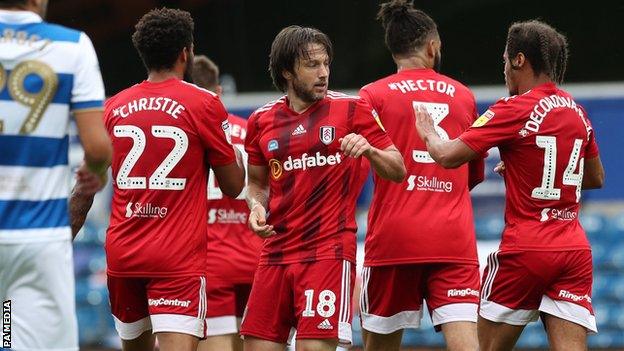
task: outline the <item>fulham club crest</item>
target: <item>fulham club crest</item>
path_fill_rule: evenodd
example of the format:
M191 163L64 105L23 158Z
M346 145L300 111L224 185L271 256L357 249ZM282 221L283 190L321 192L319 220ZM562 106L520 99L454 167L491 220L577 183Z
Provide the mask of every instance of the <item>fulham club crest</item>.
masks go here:
M335 127L331 126L321 126L319 131L319 135L320 139L323 144L328 145L332 143L334 141L335 137Z

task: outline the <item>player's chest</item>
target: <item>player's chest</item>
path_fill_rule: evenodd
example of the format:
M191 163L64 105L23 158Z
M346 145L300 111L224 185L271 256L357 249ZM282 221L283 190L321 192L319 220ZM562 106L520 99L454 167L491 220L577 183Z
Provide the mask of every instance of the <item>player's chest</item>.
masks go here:
M299 118L292 118L281 120L277 120L272 125L268 126L259 140L259 146L266 159L286 160L290 156L299 156L303 154L314 155L317 153L324 156L336 154L340 149L340 139L351 132L352 128L346 119L330 115L323 118L316 119L303 116Z

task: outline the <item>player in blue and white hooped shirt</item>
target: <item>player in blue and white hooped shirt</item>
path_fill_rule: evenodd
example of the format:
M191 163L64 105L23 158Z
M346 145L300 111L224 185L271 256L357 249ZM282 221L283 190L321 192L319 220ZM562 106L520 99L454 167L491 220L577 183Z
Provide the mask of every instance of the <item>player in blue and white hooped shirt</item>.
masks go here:
M90 40L84 33L43 21L48 0L0 0L0 301L12 300L12 349L78 350L78 341L74 294L74 284L71 241L73 224L69 214L69 203L71 172L68 165L69 123L72 112L85 153L85 164L80 168L75 192L93 193L103 185L111 151L110 141L103 126L102 116L104 89L96 55Z

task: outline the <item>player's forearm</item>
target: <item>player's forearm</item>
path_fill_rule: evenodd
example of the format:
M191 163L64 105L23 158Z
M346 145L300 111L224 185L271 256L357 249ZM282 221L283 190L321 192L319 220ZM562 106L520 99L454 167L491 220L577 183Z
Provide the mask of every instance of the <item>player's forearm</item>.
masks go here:
M90 209L92 205L95 194L87 195L76 190L76 186L72 191L69 207L70 207L70 222L72 233L72 238L74 238L83 226L86 219L87 214Z
M382 178L396 182L402 182L406 175L406 171L402 156L396 148L389 148L385 150L380 150L376 148L371 148L370 152L367 153L366 156L375 172Z
M435 162L445 168L456 168L467 162L471 159L466 157L460 153L458 149L454 147L454 143L456 143L457 139L450 141L442 140L436 133L432 133L425 136L424 140L428 152Z
M269 192L268 188L263 187L255 183L249 182L247 190L247 195L246 199L249 209L252 209L255 205L260 204L266 209L268 206L268 200Z

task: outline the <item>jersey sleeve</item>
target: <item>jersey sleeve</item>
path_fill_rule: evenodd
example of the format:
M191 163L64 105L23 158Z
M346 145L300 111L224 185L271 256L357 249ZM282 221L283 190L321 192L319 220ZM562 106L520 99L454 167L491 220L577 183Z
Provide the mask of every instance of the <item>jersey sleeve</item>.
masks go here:
M354 113L353 124L354 131L366 138L370 145L381 150L385 149L393 144L387 134L377 113L366 100L361 98L357 100Z
M471 127L470 127L459 136L459 139L472 149L479 154L485 155L488 150L493 147L502 145L518 137L518 133L522 127L520 125L522 120L513 106L510 100L501 99L494 105L489 108L485 113L475 120Z
M261 136L258 129L258 117L256 114L252 114L248 121L247 126L247 135L245 139L245 150L248 155L248 163L253 165L262 166L267 165L267 161L262 153L259 142Z
M72 111L88 110L92 109L101 110L103 107L103 102L105 94L104 90L104 86L102 78L96 53L90 39L85 33L81 33L78 44L79 49L75 66L74 79L71 95L71 104L70 106Z
M225 109L219 98L210 96L204 102L205 109L203 118L199 118L199 123L197 123L198 134L205 149L207 150L208 160L211 166L221 166L235 162L236 158L233 148L230 141L230 125L228 119L228 114Z
M589 138L588 143L585 150L585 156L584 154L585 159L591 159L599 156L599 149L596 140L595 135L595 131L596 130L592 129L589 134Z

